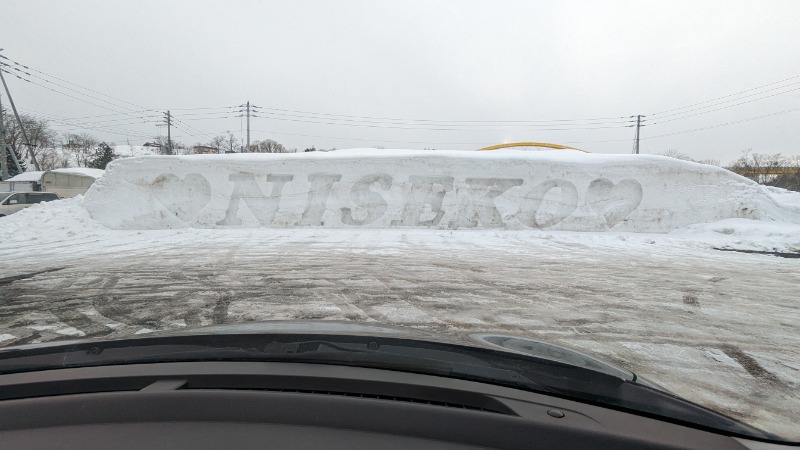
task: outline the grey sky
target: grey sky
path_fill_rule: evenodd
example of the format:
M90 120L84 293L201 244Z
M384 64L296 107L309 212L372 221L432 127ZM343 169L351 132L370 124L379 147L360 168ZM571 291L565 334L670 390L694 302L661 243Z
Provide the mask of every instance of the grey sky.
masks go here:
M238 1L1 1L0 6L0 46L5 56L47 74L135 104L122 103L67 85L104 102L31 78L40 83L115 110L111 112L6 75L18 108L61 118L93 116L143 109L171 110L184 125L172 134L189 145L229 130L239 138L242 119L189 120L213 116L216 110L191 110L187 108L228 107L249 101L261 107L304 112L292 113L264 109L251 123L253 140L271 138L291 147L475 148L500 142L529 141L568 143L598 153L630 153L634 131L616 118L645 113L648 125L643 130L642 153L659 153L670 148L699 158L735 159L745 150L800 155L800 89L800 53L800 1L566 1L562 2L416 1L302 1L284 2ZM116 133L54 123L59 130L87 131L112 142L140 144L165 130L126 115L70 120L94 128L114 126ZM794 109L798 111L732 125L664 137L660 136ZM558 121L508 127L457 121ZM785 82L674 112L664 112L791 78ZM441 120L392 123L376 118ZM361 116L365 118L310 115L305 112Z

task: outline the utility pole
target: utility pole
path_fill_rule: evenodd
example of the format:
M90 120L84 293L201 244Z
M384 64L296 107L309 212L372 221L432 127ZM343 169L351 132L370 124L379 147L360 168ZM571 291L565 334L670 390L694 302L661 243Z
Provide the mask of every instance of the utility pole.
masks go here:
M20 129L22 135L26 145L28 149L28 154L33 163L36 170L39 171L40 167L37 161L33 152L33 147L30 142L28 138L27 134L20 118L9 90L5 80L3 76L3 70L0 70L0 79L4 87L6 93L9 98L9 103L10 103Z
M250 117L259 117L257 114L260 107L252 104L249 101L244 104L238 106L245 109L239 109L239 114L235 117L246 117L246 125L247 130L246 135L246 143L242 142L243 152L250 152ZM240 135L240 139L244 139Z
M634 149L633 153L635 154L639 154L640 152L640 148L639 144L640 138L640 128L642 125L641 123L643 115L637 115L636 126L635 140L634 145Z
M172 150L171 137L171 115L169 110L168 110L165 115L166 117L166 121L168 133L167 152L168 156L173 154Z
M7 181L9 177L8 168L8 161L7 146L6 148L4 125L2 112L2 108L1 95L0 97L0 164L2 165L0 174L2 178L2 181Z

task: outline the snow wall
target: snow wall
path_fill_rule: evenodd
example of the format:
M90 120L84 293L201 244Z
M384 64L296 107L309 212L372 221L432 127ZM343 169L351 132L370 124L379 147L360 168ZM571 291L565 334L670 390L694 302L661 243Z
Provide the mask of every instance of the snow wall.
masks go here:
M528 152L512 151L483 152L358 149L324 153L167 156L128 158L115 161L85 195L84 205L93 218L111 229L220 228L240 227L411 228L456 229L483 228L663 232L686 226L731 218L745 218L800 223L800 208L777 204L760 185L724 169L657 156L637 155L602 155L565 151Z

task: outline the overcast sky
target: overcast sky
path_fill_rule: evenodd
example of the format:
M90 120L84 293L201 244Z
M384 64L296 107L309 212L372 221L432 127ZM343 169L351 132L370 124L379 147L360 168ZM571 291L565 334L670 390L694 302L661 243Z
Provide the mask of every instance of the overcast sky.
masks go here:
M41 87L5 74L20 111L50 117L56 130L92 133L102 140L139 145L167 131L155 123L161 111L171 110L178 122L172 138L190 145L229 131L239 138L244 125L236 106L248 101L262 108L251 121L251 140L273 139L289 147L475 148L502 142L538 141L568 144L599 153L630 153L634 134L629 116L646 115L641 144L642 154L675 150L697 158L736 159L744 149L764 153L800 154L800 1L782 1L456 1L69 1L1 0L0 5L0 46L3 55L34 70L23 75Z

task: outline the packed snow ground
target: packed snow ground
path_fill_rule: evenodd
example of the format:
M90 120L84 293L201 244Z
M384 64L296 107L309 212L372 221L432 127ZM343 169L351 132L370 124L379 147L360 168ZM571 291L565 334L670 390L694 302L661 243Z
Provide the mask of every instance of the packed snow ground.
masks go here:
M616 231L575 232L534 229L301 228L297 229L228 227L127 230L110 229L93 218L83 197L37 205L0 220L0 346L81 337L111 337L208 324L266 320L305 319L374 321L451 333L499 331L548 341L611 360L687 398L773 432L800 440L796 418L800 412L800 305L800 258L720 251L714 248L777 252L793 255L800 251L800 225L766 215L763 220L732 218L678 227L667 233L640 233ZM777 209L800 204L800 194L751 188L757 201Z

